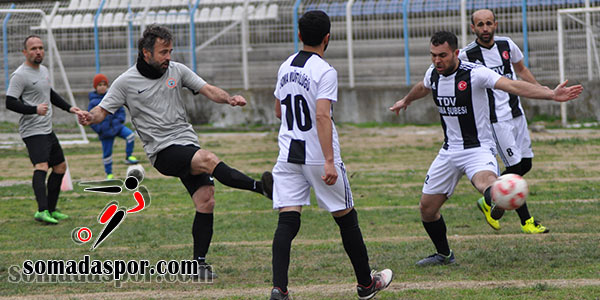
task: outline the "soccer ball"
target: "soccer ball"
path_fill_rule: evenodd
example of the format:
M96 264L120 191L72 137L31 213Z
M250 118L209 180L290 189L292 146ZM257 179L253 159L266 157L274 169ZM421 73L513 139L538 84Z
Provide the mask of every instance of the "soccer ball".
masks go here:
M132 165L127 168L127 177L133 176L134 177L141 183L144 178L145 172L145 171L142 165L140 164L134 164L136 165Z
M492 201L500 208L507 210L513 210L522 206L528 194L528 186L526 181L520 176L516 174L506 174L501 176L493 183L491 191Z

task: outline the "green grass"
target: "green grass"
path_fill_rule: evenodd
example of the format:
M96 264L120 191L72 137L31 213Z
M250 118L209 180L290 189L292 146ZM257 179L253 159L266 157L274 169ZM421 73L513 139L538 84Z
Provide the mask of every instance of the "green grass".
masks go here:
M374 133L372 126L345 126L340 132L343 156L347 166L360 224L373 268L392 268L396 277L389 290L378 294L377 299L597 299L600 294L600 244L598 203L600 164L595 163L600 146L597 138L571 137L550 141L535 141L533 145L536 154L533 170L526 176L530 181L529 208L533 215L552 231L548 235L534 236L520 233L519 220L515 212L507 212L502 221L502 231L494 231L485 222L474 204L479 195L464 177L442 210L447 225L449 242L457 257L457 265L419 269L414 262L435 251L423 227L417 210L423 179L429 165L439 149L439 143L425 140L415 143L396 136L393 144L375 141L388 137ZM168 297L186 299L265 299L271 285L271 242L277 223L277 213L272 210L270 201L257 194L232 189L217 183L214 233L208 259L220 276L213 284L174 282L144 282L64 283L8 283L11 266L20 265L26 260L72 259L77 261L88 255L97 260L133 260L148 259L152 264L160 260L190 259L192 254L191 228L194 216L192 201L178 179L160 176L144 161L148 177L142 182L152 194L151 206L139 213L129 214L119 228L95 251L89 252L90 244L77 245L71 241L71 230L86 225L97 235L103 227L95 220L108 201L115 200L128 208L135 204L130 192L112 196L84 192L80 186L61 194L59 207L72 217L55 226L44 226L32 220L35 207L30 182L31 170L6 170L0 174L1 180L23 180L27 182L0 187L0 297L34 297L38 295L64 295L71 298L120 297L143 299ZM294 299L355 299L355 277L339 237L339 230L330 214L318 208L313 198L313 205L303 210L301 229L293 243L289 280ZM201 137L201 143L229 164L257 178L263 170L271 168L277 154L274 132L262 137ZM64 147L74 179L85 179L92 170L101 169L99 141L88 145ZM23 167L29 164L23 149L1 149L0 155ZM115 162L116 174L121 174L127 166ZM122 152L123 144L117 143L114 153ZM138 142L135 155L144 157ZM101 172L91 177L101 179ZM89 293L112 293L93 296Z

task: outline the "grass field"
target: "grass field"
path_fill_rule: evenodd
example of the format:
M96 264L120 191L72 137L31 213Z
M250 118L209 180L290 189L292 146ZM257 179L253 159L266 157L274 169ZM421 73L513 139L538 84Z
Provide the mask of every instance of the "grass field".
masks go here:
M362 230L368 248L371 266L378 269L389 268L395 272L395 279L388 290L378 294L377 299L600 299L600 211L598 194L600 189L600 129L556 130L532 134L535 157L532 171L526 177L530 185L529 208L533 215L552 231L548 234L532 236L521 234L517 214L509 211L502 220L502 230L496 232L486 224L475 203L479 196L464 177L454 195L441 210L448 225L449 241L459 263L451 266L422 268L413 265L417 260L433 253L434 248L422 226L418 211L418 200L426 171L441 145L442 134L439 126L362 126L344 125L339 127L343 158L347 167ZM146 171L145 185L153 196L151 206L142 212L128 215L122 225L95 251L89 252L90 243L79 246L72 242L70 234L75 227L88 226L96 235L102 228L95 218L112 198L129 207L134 203L130 193L112 196L87 193L75 184L75 190L61 193L59 207L72 217L55 226L44 226L32 220L36 207L31 186L31 165L24 148L0 149L0 286L0 298L54 299L59 297L71 299L125 298L134 299L170 298L179 299L268 299L271 279L271 242L278 216L271 208L271 202L260 195L231 189L217 183L214 235L208 259L220 276L211 284L172 282L123 282L116 288L114 282L96 283L8 283L10 266L21 266L25 260L73 259L77 261L89 254L93 260L175 260L190 259L192 255L191 225L194 216L193 205L184 188L177 179L164 177L151 168L137 139L135 155L141 158ZM304 209L301 229L293 244L289 288L295 299L356 299L355 280L351 266L342 246L337 227L331 216L315 206ZM276 131L258 132L200 134L200 141L203 147L214 152L227 163L258 178L263 171L271 169L277 156ZM88 145L64 146L73 181L102 179L101 146L97 139ZM125 175L124 143L119 139L114 150L114 174L122 179Z

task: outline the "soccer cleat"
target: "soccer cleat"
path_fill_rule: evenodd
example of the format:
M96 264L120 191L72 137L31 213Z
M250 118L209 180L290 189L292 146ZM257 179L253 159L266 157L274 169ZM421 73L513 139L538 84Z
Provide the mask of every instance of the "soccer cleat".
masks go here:
M372 281L369 287L365 287L359 284L357 286L357 291L359 299L363 300L366 299L370 299L374 297L378 292L387 288L390 284L393 279L393 272L389 269L385 269L377 273L374 269L371 273Z
M109 173L106 177L107 180L110 180L114 179L114 175L111 173L110 175Z
M197 275L193 275L192 277L203 280L208 281L218 278L217 274L216 273L212 271L212 269L211 265L210 265L205 262L200 262L199 260L198 265L198 273Z
M266 171L262 174L261 178L261 182L263 187L263 195L272 200L273 198L273 177L271 173L271 172Z
M285 292L285 293L281 291L281 289L277 287L274 287L271 292L270 299L271 300L288 300L290 299L289 295L289 291Z
M137 158L136 157L131 155L126 158L125 163L130 164L137 164L139 162Z
M524 233L534 234L547 233L549 232L549 229L548 229L539 223L539 222L535 221L533 217L532 217L527 220L525 225L521 225L521 228Z
M57 220L51 216L48 210L43 210L45 211L39 212L39 211L35 213L34 217L36 221L43 222L51 224L58 224L58 220Z
M496 230L500 230L500 225L499 221L493 218L492 219L491 213L492 209L491 208L485 201L484 197L481 197L481 198L477 200L477 205L479 209L484 215L487 222L492 228Z
M454 254L452 250L450 250L450 254L446 256L438 253L436 253L418 261L416 264L419 266L443 265L446 265L455 263L455 258Z
M69 216L60 212L59 210L56 210L51 213L50 213L53 218L57 220L63 220L69 218Z

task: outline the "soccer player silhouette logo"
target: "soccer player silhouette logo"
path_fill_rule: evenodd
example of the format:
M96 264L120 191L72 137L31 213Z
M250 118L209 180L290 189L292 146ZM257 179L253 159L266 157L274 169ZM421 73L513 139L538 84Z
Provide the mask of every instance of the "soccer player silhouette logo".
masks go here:
M79 184L85 186L93 186L87 187L83 191L110 194L120 194L125 186L126 190L133 191L133 197L137 204L130 208L120 207L118 202L114 200L108 203L98 216L98 222L105 225L90 250L94 250L111 234L117 229L128 213L136 213L150 206L150 195L148 189L144 186L139 185L142 181L144 177L143 167L136 165L140 167L133 166L128 168L126 181L123 181L118 179L80 182ZM71 232L72 240L77 244L82 244L86 243L92 239L92 231L87 227L77 227Z

